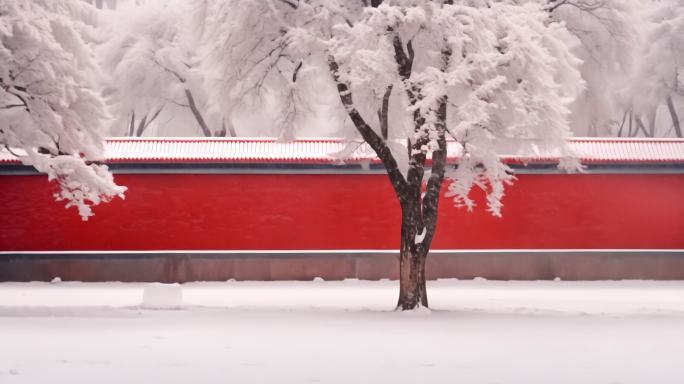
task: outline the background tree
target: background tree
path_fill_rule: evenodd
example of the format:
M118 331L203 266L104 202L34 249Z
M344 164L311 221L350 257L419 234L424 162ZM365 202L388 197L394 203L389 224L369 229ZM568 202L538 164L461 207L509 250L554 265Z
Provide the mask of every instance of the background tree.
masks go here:
M187 1L149 0L141 3L123 6L119 12L108 14L109 26L105 41L98 50L100 60L109 80L107 94L112 112L117 118L118 130L128 136L141 136L150 125L161 116L190 112L203 136L224 136L228 133L235 136L232 125L221 119L210 126L205 111L206 100L202 72L191 71L197 64L193 48L192 34L188 27L189 18L185 17L188 12Z
M588 136L665 137L670 136L681 137L680 113L682 102L681 80L677 80L681 70L684 22L682 4L679 0L652 0L646 1L624 0L550 0L548 6L554 18L564 21L568 27L583 43L574 51L583 61L581 71L588 88L572 107L571 124L575 133Z
M328 0L242 0L224 1L204 0L197 3L207 16L203 39L208 50L200 68L208 74L214 108L232 107L266 92L277 95L285 115L311 100L334 92L338 97L336 118L353 128L381 159L402 209L399 308L410 309L428 305L425 283L425 263L436 228L439 199L445 178L452 180L447 190L457 203L473 208L471 189L477 186L486 192L488 210L500 216L505 185L513 181L512 171L497 156L503 151L553 150L566 160L571 154L565 141L569 137L568 108L584 84L578 70L580 62L570 51L578 42L561 24L551 20L545 3L508 1L416 1L410 0L357 2ZM451 154L461 157L457 168L447 170L447 138L455 140ZM563 161L564 167L577 168L576 161Z
M61 190L54 196L59 200L67 200L67 207L75 206L85 221L92 213L91 207L116 196L122 197L126 187L117 186L106 166L96 162L103 157L103 138L98 130L107 116L98 92L98 71L88 42L98 19L92 7L81 1L57 0L34 0L30 1L0 1L0 146L18 156L24 164L32 166L59 184Z
M586 88L571 106L571 127L576 135L587 136L615 136L619 129L617 120L631 106L624 92L634 70L641 41L643 18L643 1L627 0L548 0L546 6L554 20L563 22L571 33L577 37L580 43L571 49L575 55L582 60L580 69Z
M651 13L649 14L639 68L632 78L632 85L628 90L634 107L629 113L634 120L635 130L630 130L636 133L639 129L647 136L674 136L682 138L681 110L684 103L684 38L684 3L677 0L662 0L651 3ZM661 120L662 132L656 132L657 120ZM641 115L647 117L642 120Z

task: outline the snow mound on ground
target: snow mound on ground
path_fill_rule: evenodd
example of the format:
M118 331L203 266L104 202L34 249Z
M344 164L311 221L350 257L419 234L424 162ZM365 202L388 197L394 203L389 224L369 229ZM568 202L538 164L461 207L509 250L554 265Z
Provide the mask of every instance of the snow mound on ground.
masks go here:
M432 314L432 312L428 307L420 306L410 310L400 310L400 313L405 316L428 316Z
M178 284L171 284L153 283L145 286L143 293L143 299L141 307L147 309L180 309L183 305L183 298L182 287Z

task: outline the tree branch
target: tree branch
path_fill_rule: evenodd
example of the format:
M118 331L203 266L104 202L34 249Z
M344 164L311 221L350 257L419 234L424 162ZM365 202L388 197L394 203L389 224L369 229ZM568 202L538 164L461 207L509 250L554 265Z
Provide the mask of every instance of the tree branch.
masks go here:
M129 137L133 137L135 132L135 111L132 111L131 116L131 118L129 124L128 135Z
M21 156L13 151L12 150L6 143L5 146L5 147L8 152L14 156L18 158L21 158Z
M234 126L230 120L231 119L228 119L228 123L226 125L226 119L224 118L222 123L224 132L229 134L232 137L237 137L237 133Z
M638 130L640 129L643 131L644 135L644 137L649 137L649 133L646 128L640 116L638 114L635 118L636 124L637 122L637 132L636 132L638 135Z
M676 110L674 106L673 101L671 96L668 96L666 101L667 101L668 110L670 114L673 124L675 131L676 136L680 138L684 137L683 136L682 130L679 118Z
M21 106L25 107L27 112L30 112L30 108L28 105L27 99L32 100L34 97L30 95L24 96L18 93L19 92L23 93L27 94L27 88L22 86L12 85L5 84L2 78L0 78L0 87L6 92L11 95L15 96L21 103L20 105L15 104L7 105L5 109L13 108L14 107ZM16 93L14 90L18 91Z
M380 110L378 110L378 114L381 130L381 134L383 139L387 142L388 136L388 128L389 130L388 123L389 103L393 87L394 86L390 84L386 89L382 101L382 105Z
M300 61L296 66L292 76L292 81L294 84L297 80L298 73L301 68L303 64L303 61Z
M293 9L297 9L298 7L298 0L297 1L297 3L292 2L294 1L286 0L277 0L289 6Z
M623 115L622 121L619 125L619 129L617 135L619 137L621 137L626 119L629 112L629 110L625 110L624 114Z
M147 115L144 115L142 119L140 121L138 125L138 129L136 131L136 137L141 137L144 131L147 126L146 123L147 119Z
M392 40L393 45L395 52L395 60L398 65L398 71L403 80L408 80L410 76L412 68L413 61L415 54L412 46L412 42L409 40L407 47L408 55L404 50L403 43L401 39L398 34L395 34ZM391 28L389 31L392 32Z
M404 193L406 186L406 181L400 171L398 165L387 144L381 137L377 135L369 125L365 121L353 104L352 94L349 86L340 80L339 71L339 66L334 58L331 54L328 59L329 70L336 84L338 93L341 101L354 125L365 140L375 152L385 167L396 194L401 201L405 200Z
M20 107L27 108L25 104L8 104L10 105L0 106L0 109L8 109Z
M447 103L447 98L445 95L440 102L437 114L438 122L435 124L438 132L438 150L433 150L432 157L432 168L430 176L428 180L425 195L423 199L423 212L424 222L426 229L426 236L423 241L425 248L429 249L436 229L438 214L438 208L441 189L444 180L447 161L446 125Z
M422 244L426 252L430 248L432 240L434 236L438 217L438 210L440 194L445 175L445 171L447 164L447 150L446 133L448 132L447 125L447 114L448 96L444 95L440 98L438 108L436 112L435 130L437 131L437 142L438 148L432 151L432 167L430 176L427 183L425 194L422 203L422 211L423 219L426 231L426 236L423 240ZM447 70L451 59L452 51L448 46L441 51L443 72Z
M204 135L207 137L212 137L212 132L208 127L201 113L197 107L193 96L190 90L187 87L184 92L188 101L189 106Z
M147 128L151 123L155 121L162 111L164 107L164 105L161 105L153 114L149 120L145 123L145 125L144 129L148 129Z
M186 82L186 79L179 74L175 71L167 67L162 64L155 58L153 60L155 64L156 64L165 71L170 73L171 74L179 80L179 82L184 83Z

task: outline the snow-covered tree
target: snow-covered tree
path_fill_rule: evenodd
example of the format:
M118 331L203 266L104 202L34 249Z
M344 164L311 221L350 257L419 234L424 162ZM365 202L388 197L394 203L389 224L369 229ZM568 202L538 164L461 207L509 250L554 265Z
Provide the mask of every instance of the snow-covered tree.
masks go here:
M54 195L59 200L67 200L67 207L75 206L85 221L92 213L91 207L116 196L123 196L125 188L115 184L112 175L105 165L96 163L103 158L103 138L98 131L107 115L97 89L98 69L94 62L88 40L97 21L93 8L82 1L60 0L32 0L28 1L0 1L0 145L20 158L23 163L34 167L59 183L60 191Z
M640 36L643 23L642 0L548 0L546 6L555 20L564 22L569 31L582 42L573 49L573 53L582 60L580 70L587 88L576 100L571 107L571 127L576 134L592 136L614 136L617 131L615 120L630 104L624 93L627 81L632 74L640 45Z
M214 109L232 107L266 94L279 96L284 122L307 103L333 93L337 95L338 113L331 114L331 123L346 124L375 151L386 170L401 207L400 288L398 308L409 309L428 305L425 283L425 262L436 229L439 198L446 177L451 180L447 192L459 204L474 208L471 191L476 186L486 191L489 212L500 216L505 185L515 180L511 169L499 160L500 151L530 151L553 148L564 159L563 166L577 168L565 141L569 136L569 106L583 87L578 61L572 51L580 42L550 16L547 2L464 0L451 1L399 0L386 1L308 0L196 0L196 5L203 13L205 53L200 70L206 71ZM447 169L447 140L457 141L453 155L460 156L457 168Z
M648 124L639 120L635 122L650 136L655 136L656 120L661 110L667 116L665 128L661 134L668 136L684 137L681 122L681 111L684 107L684 2L680 0L662 0L653 2L652 12L649 16L650 21L644 40L643 50L639 67L635 74L629 92L636 113L641 113L648 117Z
M145 130L167 108L190 112L204 136L226 136L226 125L223 116L211 126L205 114L206 97L201 72L191 71L196 65L192 41L193 33L188 28L188 2L180 0L150 0L124 6L119 12L108 14L110 23L107 40L98 51L103 68L109 76L108 98L119 126L125 126L124 135L141 136ZM232 126L229 122L228 127L232 131Z

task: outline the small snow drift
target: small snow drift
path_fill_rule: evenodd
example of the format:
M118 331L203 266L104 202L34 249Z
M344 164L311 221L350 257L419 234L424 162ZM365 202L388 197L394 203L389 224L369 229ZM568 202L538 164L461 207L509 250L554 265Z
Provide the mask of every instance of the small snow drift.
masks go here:
M145 286L143 293L143 298L141 307L147 309L181 309L183 305L183 298L182 287L178 284L171 284L153 283Z

